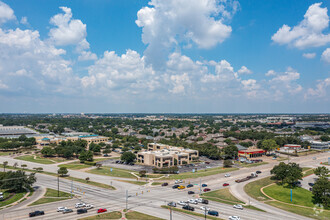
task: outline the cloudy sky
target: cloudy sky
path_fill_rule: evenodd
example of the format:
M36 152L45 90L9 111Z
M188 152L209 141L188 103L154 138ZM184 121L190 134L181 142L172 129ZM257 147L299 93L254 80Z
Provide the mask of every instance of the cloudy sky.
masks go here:
M171 113L307 113L330 112L330 54L329 1L273 0L262 1L250 0L100 0L71 0L65 1L45 0L0 0L0 112L5 113L27 112L32 113L75 112L116 113L120 112Z

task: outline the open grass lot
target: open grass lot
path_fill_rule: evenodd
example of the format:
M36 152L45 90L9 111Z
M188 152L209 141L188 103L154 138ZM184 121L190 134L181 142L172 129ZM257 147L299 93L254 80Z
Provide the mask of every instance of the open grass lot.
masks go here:
M173 212L174 211L183 213L196 216L203 218L204 218L205 215L191 211L186 210L172 207ZM205 217L208 219L214 220L218 220L220 219L215 217L208 215ZM163 205L163 206L160 207L167 209L171 209L169 208L171 207Z
M278 208L301 215L315 219L322 220L328 220L330 215L330 212L326 210L322 211L321 212L316 210L314 212L313 208L308 208L291 205L274 201L269 201L265 204L271 205Z
M239 203L244 204L243 202L239 200L230 193L229 188L223 188L225 189L215 190L217 191L212 191L205 193L202 194L202 198L215 201L232 205Z
M55 202L63 200L71 199L70 194L65 192L60 191L59 194L59 198L58 195L57 190L55 190L47 188L45 195L43 197L29 205L30 206L38 205L48 203Z
M276 200L288 203L305 206L312 207L314 207L314 204L312 202L312 192L309 191L305 189L298 187L294 188L292 191L293 196L293 200L291 203L290 198L290 188L287 188L280 185L275 184L268 187L264 188L264 193L273 198Z
M36 160L33 155L27 155L23 156L15 157L15 159L16 159L32 162L43 164L54 164L55 162L49 159L38 157L40 156L36 156Z
M132 175L131 172L133 171L122 169L116 168L112 168L112 172L111 173L111 168L107 167L102 167L98 169L97 168L90 170L89 170L85 172L101 175L111 176L115 177L128 178L132 178L136 179L136 176Z
M275 182L269 178L271 177L265 177L267 178L260 179L249 183L244 186L244 189L247 194L257 200L262 201L266 201L270 199L262 193L260 189L265 186L269 185L270 184Z
M102 214L101 214L94 216L87 217L83 218L78 219L80 220L89 220L106 219L121 219L122 215L121 212L117 211L112 211L114 212L110 212Z
M163 219L153 216L152 216L142 213L134 211L130 212L127 212L125 215L126 219L139 220L161 220Z
M19 200L26 194L26 192L18 193L13 194L15 195L9 195L9 193L5 192L4 193L4 198L6 199L0 202L0 207L6 206Z
M215 168L211 168L204 170L205 169L196 171L195 173L191 172L187 172L179 174L173 174L166 178L163 178L163 180L168 179L185 179L202 177L207 176L219 174L234 171L239 169L237 168L226 168L219 167Z
M14 152L0 152L0 156L6 156L12 154Z

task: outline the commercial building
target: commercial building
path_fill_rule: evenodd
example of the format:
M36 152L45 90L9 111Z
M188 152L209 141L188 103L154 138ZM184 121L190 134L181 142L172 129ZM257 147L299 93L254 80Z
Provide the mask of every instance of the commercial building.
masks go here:
M330 145L330 142L326 142L312 141L311 144L310 148L314 150L324 150L329 149Z
M238 151L238 155L239 157L250 158L260 157L266 154L266 150L259 149L255 148L249 148L245 150L240 150Z
M137 161L145 165L151 166L155 166L160 168L173 166L177 165L181 165L188 164L199 157L199 154L197 150L185 149L181 147L175 147L167 145L154 143L149 143L147 147L147 151L137 153Z
M72 141L83 140L87 141L88 145L89 145L92 143L99 144L97 143L106 142L110 139L107 137L95 135L84 135L82 136L72 136L68 137L60 136L50 136L36 137L36 142L38 145L45 146L52 144L58 144L63 141Z
M4 126L0 125L0 137L13 138L17 138L22 135L25 135L29 137L32 136L38 135L39 133L32 129L22 126Z

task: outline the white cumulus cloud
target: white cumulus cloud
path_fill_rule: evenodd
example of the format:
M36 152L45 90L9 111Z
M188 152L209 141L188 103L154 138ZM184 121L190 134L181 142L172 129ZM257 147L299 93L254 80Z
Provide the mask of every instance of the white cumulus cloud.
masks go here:
M247 68L246 66L242 66L241 69L238 70L238 73L241 74L252 74L252 71Z
M305 93L305 98L321 97L326 97L329 91L327 91L330 87L330 78L325 78L327 79L321 80L319 81L315 89L310 88L308 89L306 95Z
M0 1L0 24L4 23L10 20L15 20L16 18L14 14L14 12L11 7L4 3L5 2Z
M316 54L317 53L303 53L303 55L302 56L308 59L312 59L315 58Z
M323 60L328 63L330 63L330 48L327 48L322 54L321 56L322 60Z

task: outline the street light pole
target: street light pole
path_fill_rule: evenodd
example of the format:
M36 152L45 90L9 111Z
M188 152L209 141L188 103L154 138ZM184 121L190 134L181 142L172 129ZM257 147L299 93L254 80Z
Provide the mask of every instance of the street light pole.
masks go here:
M128 209L128 190L126 190L126 212Z
M170 206L170 220L172 220L172 206Z
M59 173L57 176L58 188L58 198L59 196Z

